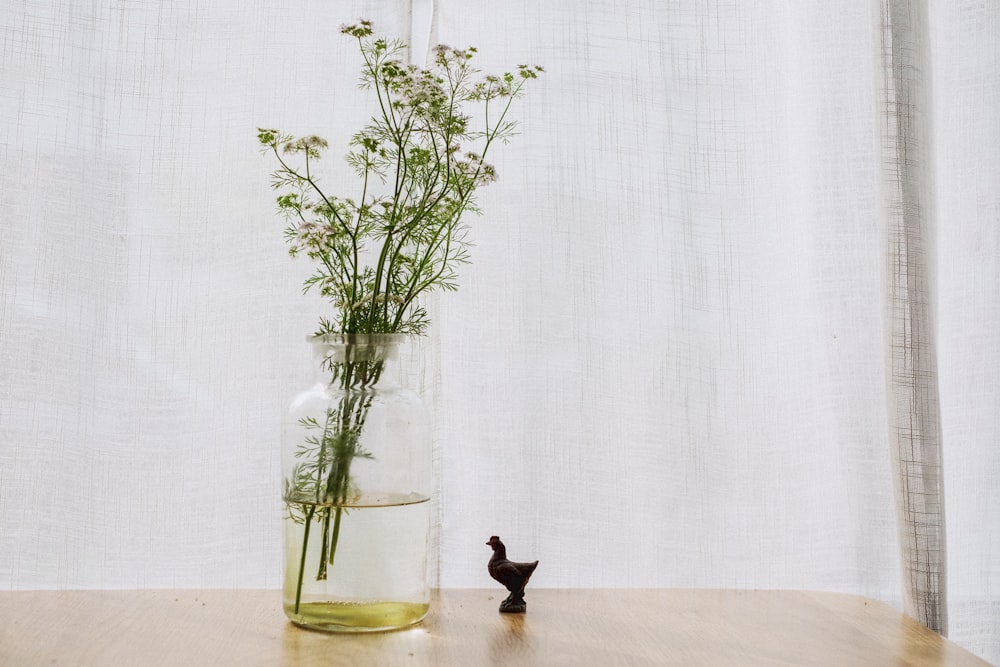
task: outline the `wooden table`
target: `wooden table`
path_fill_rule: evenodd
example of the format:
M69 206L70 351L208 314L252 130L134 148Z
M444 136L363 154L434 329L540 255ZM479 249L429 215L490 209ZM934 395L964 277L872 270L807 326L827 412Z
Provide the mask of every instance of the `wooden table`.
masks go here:
M435 594L431 612L422 624L401 631L363 635L329 635L300 629L285 621L278 591L197 591L193 590L0 592L0 665L179 665L419 665L476 667L482 665L771 665L914 665L987 665L976 657L882 603L849 595L794 591L643 590L529 590L527 615L501 615L496 610L501 597L496 590L445 589Z

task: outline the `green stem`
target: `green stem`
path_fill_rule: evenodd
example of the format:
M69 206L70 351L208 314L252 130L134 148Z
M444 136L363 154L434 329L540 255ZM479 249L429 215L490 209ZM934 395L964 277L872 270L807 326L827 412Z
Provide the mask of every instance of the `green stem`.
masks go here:
M315 509L315 505L310 505L305 518L305 524L303 542L300 558L299 570L297 579L296 594L294 608L294 613L298 614L300 606L304 572L311 522Z
M321 549L318 565L318 569L316 577L316 581L322 581L327 579L327 570L326 566L327 558L327 550L330 521L330 507L324 507L322 511L323 513L322 526Z
M339 537L343 508L338 505L335 512L333 534L330 541L329 558L329 565L333 567L335 554Z

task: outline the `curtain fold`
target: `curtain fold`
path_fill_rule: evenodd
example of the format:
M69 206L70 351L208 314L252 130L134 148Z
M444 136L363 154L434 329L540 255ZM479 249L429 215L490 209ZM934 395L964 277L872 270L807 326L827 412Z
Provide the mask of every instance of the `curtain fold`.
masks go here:
M933 187L930 167L930 113L927 9L925 0L880 0L878 25L881 84L877 96L880 143L882 210L886 236L886 278L885 285L887 413L906 612L940 633L947 633L946 546L940 407L932 304L934 299L931 275L931 231L933 223Z

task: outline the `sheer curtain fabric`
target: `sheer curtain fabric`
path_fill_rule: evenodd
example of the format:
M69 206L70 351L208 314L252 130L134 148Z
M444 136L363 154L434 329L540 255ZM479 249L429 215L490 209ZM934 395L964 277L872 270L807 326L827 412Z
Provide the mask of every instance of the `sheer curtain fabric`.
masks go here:
M367 16L379 30L423 44L477 45L484 70L537 62L548 70L515 111L522 133L494 156L500 179L479 197L484 215L470 219L475 246L459 292L431 300L433 326L424 346L425 386L434 409L439 480L437 574L441 586L488 586L486 538L499 533L513 555L542 561L532 582L540 586L799 588L850 592L898 604L990 661L1000 660L1000 354L1000 193L1000 6L977 2L656 2L425 0L413 4L292 2L132 3L28 0L0 12L0 585L12 588L277 587L280 583L278 426L285 401L312 363L305 339L322 304L299 293L308 265L287 258L254 128L266 125L328 138L327 181L349 183L349 168L337 156L372 108L356 85L358 61L339 24Z

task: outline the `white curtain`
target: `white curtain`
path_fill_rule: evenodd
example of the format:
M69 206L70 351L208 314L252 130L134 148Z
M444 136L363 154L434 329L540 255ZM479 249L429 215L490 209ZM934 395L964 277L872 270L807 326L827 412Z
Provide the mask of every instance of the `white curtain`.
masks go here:
M859 593L897 605L987 659L1000 662L1000 309L1000 5L977 2L818 2L437 0L431 3L328 2L96 2L31 0L0 10L0 585L11 588L277 587L280 583L278 426L285 399L309 370L308 334L322 304L299 293L308 265L288 260L254 133L258 125L326 136L337 155L370 111L351 43L339 34L339 24L367 16L380 31L419 43L476 44L484 70L537 62L548 70L517 109L522 133L493 157L501 178L479 198L485 214L473 220L473 263L463 269L460 291L434 300L426 358L439 461L438 579L442 586L487 586L485 538L501 534L514 557L539 558L536 586L801 588ZM328 179L346 177L347 167L330 157Z
M886 267L884 288L887 420L904 582L903 591L906 611L942 634L947 632L947 590L945 522L940 408L929 254L929 234L934 221L929 149L929 33L925 0L881 0L876 26L880 34L879 49L881 63L877 96L883 215L885 226Z

